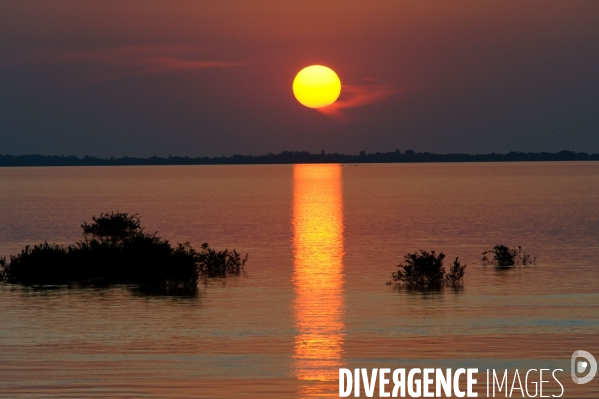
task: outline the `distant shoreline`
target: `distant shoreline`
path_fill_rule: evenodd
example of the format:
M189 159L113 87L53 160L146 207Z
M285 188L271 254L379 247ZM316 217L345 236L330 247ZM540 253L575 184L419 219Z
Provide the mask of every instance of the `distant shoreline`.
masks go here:
M363 151L357 155L351 155L323 152L315 154L303 151L284 151L278 154L254 155L233 155L229 157L177 157L179 156L140 158L133 157L109 158L99 158L92 156L85 156L81 158L72 155L65 156L23 155L16 156L0 154L0 167L39 166L133 166L156 165L239 165L262 164L291 164L314 163L403 163L456 162L528 162L551 161L599 161L599 154L592 154L569 151L562 151L555 153L540 152L536 153L511 152L504 154L437 154L425 152L419 153L409 150L402 152L398 150L391 152L382 153L380 152L367 154Z

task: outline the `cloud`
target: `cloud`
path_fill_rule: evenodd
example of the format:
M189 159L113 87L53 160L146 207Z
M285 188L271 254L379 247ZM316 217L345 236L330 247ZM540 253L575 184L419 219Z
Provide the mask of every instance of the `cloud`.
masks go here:
M344 111L349 108L354 108L366 106L372 104L381 102L389 97L404 91L406 89L400 89L388 84L368 84L364 85L343 85L341 96L336 102L329 106L317 110L326 115L342 119L346 117ZM375 79L366 79L373 82Z
M77 67L77 74L81 78L85 76L86 80L101 81L124 78L142 75L209 68L223 68L244 65L244 63L204 59L199 58L206 52L199 48L188 46L125 46L120 47L86 50L48 50L26 53L4 58L0 64L11 66L28 65L54 65L68 67Z

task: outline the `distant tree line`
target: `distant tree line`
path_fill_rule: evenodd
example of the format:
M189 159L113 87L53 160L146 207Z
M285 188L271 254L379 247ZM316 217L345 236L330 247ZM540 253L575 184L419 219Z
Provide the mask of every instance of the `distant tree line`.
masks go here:
M385 152L367 153L363 151L356 155L323 152L314 154L306 151L284 151L278 154L269 153L265 155L241 155L237 154L227 157L181 157L177 156L141 158L132 157L110 158L100 158L93 156L85 156L81 158L73 155L65 156L23 155L0 155L0 167L23 166L112 166L135 165L213 165L236 164L286 164L309 163L412 163L435 162L520 162L543 161L582 161L599 160L599 154L592 154L569 151L562 151L555 153L540 152L536 153L510 152L506 154L438 154L426 152L418 153L408 149L404 152L398 150L391 152Z

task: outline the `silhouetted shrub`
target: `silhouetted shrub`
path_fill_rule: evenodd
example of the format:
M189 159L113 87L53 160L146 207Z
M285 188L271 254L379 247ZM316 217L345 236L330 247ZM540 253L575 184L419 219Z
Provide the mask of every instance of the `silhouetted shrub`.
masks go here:
M36 281L46 281L46 284L59 284L63 281L61 277L70 272L69 252L63 247L56 244L49 244L45 242L32 247L28 245L22 251L19 255L10 257L10 263L3 265L2 275L4 280L11 282L22 282L25 284L32 283Z
M223 277L228 274L239 274L243 268L248 259L248 255L247 253L243 259L235 250L229 252L226 248L224 251L216 251L209 247L207 243L201 245L201 251L197 255L200 271L204 276L211 277Z
M124 238L143 231L140 224L140 217L136 214L131 215L117 211L118 212L103 213L98 217L92 217L93 223L89 224L85 222L81 225L85 235L89 235L97 237L108 238Z
M431 252L420 250L421 252L409 253L404 256L405 264L398 264L398 272L392 273L393 281L403 283L409 286L434 288L444 285L449 285L456 286L462 283L466 265L461 265L456 257L447 275L443 264L445 254L441 252L437 256L433 250Z
M454 286L458 285L462 283L465 272L466 265L461 265L457 257L451 265L448 272L445 276L446 283L450 285Z
M247 255L242 259L236 251L216 251L206 243L202 244L200 253L188 243L180 244L174 247L167 241L153 234L144 233L138 216L125 213L111 212L94 218L91 224L84 223L82 227L86 236L83 240L67 246L45 243L33 246L28 246L19 254L10 256L9 264L4 258L0 259L0 278L7 282L29 285L59 285L75 283L100 285L125 284L154 290L175 291L184 291L195 290L200 277L223 277L229 274L237 274L243 269L247 259Z
M482 259L484 265L494 265L500 267L509 267L517 265L521 265L536 264L536 257L532 257L524 252L521 246L510 248L501 244L497 244L490 250L484 251Z

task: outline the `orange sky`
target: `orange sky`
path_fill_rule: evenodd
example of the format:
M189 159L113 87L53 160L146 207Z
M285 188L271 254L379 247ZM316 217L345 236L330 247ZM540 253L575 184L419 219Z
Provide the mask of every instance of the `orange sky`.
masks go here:
M598 130L599 82L599 3L591 1L463 1L441 2L415 1L276 1L254 0L198 1L28 1L10 0L0 3L0 143L1 153L91 154L100 156L203 155L257 154L292 150L343 152L406 150L449 152L557 151L563 149L599 152ZM321 112L305 109L296 102L290 89L293 78L300 69L311 64L324 64L336 70L345 88L336 107Z

